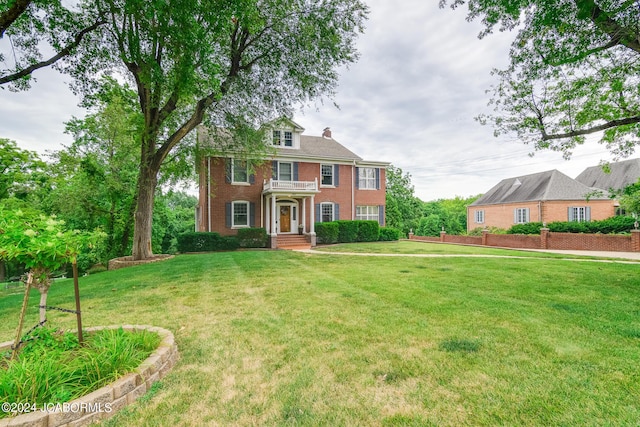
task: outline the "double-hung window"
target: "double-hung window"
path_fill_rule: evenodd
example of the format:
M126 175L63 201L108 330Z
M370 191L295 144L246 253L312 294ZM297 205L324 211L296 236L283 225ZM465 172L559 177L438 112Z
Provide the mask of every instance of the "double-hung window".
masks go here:
M293 165L292 163L284 162L279 162L278 165L278 180L285 181L292 181L293 179Z
M243 201L236 201L232 203L232 227L250 227L249 221L250 203Z
M249 181L248 165L246 161L242 160L234 159L231 166L232 168L232 172L231 174L233 183L248 183Z
M356 206L356 220L372 220L379 221L379 206Z
M479 224L483 224L485 220L484 210L475 210L474 213L474 219L475 223Z
M289 131L275 130L272 133L272 143L274 146L293 147L293 132Z
M332 203L320 203L320 208L321 222L329 222L334 221L335 217L334 216L334 204Z
M321 167L321 185L326 186L334 186L334 165L330 164L322 164Z
M377 189L376 180L376 169L367 167L360 167L358 173L358 189Z

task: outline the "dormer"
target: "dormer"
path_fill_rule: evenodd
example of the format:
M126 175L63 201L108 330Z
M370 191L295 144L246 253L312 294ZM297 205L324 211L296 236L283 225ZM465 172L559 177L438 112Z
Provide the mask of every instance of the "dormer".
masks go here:
M300 136L304 129L298 124L287 118L283 118L273 122L268 125L270 129L271 143L274 147L286 149L300 149Z

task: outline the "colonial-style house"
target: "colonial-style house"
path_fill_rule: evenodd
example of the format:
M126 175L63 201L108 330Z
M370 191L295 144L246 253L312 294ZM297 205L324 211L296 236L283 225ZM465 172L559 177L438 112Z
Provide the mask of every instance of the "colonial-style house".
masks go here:
M342 219L355 220L377 220L383 227L385 223L385 171L389 163L377 161L366 161L333 139L330 129L326 128L321 136L302 135L304 129L292 120L283 119L269 126L270 143L274 153L254 167L244 159L234 155L232 151L201 159L199 171L199 200L196 212L198 231L218 232L222 235L235 235L240 228L253 227L264 227L270 237L270 248L301 244L295 240L305 241L312 246L316 244L315 223ZM217 145L210 133L201 128L198 133L199 144Z
M605 191L598 191L571 178L556 170L505 179L467 207L467 231L478 228L493 227L507 229L516 224L532 222L579 221L602 220L615 215L615 203Z

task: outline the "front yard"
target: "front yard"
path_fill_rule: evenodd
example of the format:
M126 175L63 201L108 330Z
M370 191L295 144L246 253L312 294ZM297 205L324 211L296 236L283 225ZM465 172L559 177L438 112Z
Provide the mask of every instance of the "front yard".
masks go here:
M103 273L80 279L84 326L120 324L150 324L173 330L183 359L150 395L103 424L108 425L410 425L637 425L640 419L640 265L575 262L550 259L361 257L344 255L304 254L281 251L249 251L182 256L156 264ZM0 341L12 340L23 296L13 289L0 291ZM72 283L68 280L55 283L50 291L50 305L73 307ZM72 328L76 319L70 314L49 312L51 324ZM37 322L37 308L30 308L28 326Z

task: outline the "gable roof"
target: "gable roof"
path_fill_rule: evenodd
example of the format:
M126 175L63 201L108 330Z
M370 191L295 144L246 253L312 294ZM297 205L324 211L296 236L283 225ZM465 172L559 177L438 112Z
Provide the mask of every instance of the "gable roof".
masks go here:
M470 205L472 206L502 204L537 201L562 200L584 200L588 197L592 199L608 199L606 194L594 195L594 190L556 170L552 170L528 175L504 179L486 193Z
M277 157L287 157L320 159L350 161L360 161L363 159L352 152L344 146L331 138L304 135L300 135L300 149L282 148L277 148Z
M613 189L618 190L624 189L628 185L636 183L640 177L640 159L632 159L609 164L610 173L606 173L601 166L595 166L585 169L581 174L576 177L576 180L587 186L607 190Z

